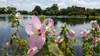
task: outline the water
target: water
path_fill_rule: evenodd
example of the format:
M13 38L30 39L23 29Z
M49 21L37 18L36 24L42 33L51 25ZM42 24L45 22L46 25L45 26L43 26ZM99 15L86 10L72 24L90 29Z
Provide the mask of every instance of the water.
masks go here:
M48 16L47 16L45 17L49 17L53 19L55 24L55 28L57 32L56 34L58 35L60 30L62 29L60 27L65 24L67 24L67 28L69 28L75 31L76 33L77 34L73 37L71 37L68 35L71 39L76 39L80 46L81 44L81 40L80 36L81 38L81 33L80 33L84 27L85 28L88 30L92 27L91 26L89 22L90 20L78 18L63 17L59 16L60 17ZM10 37L16 30L16 28L11 28L11 19L9 15L1 15L0 18L0 48L3 48L5 43L9 41ZM24 17L22 21L21 20L21 25L25 27L25 24L32 22L31 16L29 15L24 15ZM78 51L81 50L79 46L75 45L73 47L75 50L78 56L82 55L82 52L80 51ZM20 31L22 38L26 39L27 34L26 33L24 28L21 28L21 31ZM76 49L80 49L78 50Z

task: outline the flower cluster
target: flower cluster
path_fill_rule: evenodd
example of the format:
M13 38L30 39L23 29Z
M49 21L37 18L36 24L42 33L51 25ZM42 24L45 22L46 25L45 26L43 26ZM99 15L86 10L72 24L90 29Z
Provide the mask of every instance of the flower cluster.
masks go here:
M28 46L30 47L28 53L27 52L28 56L32 56L33 55L39 51L39 49L41 49L44 44L46 40L46 37L44 36L48 35L52 35L51 34L56 32L54 28L54 21L52 19L48 18L43 21L43 23L41 23L41 22L37 16L33 15L32 17L32 21L34 22L30 23L29 23L25 25L25 29L28 35L30 36L28 40ZM59 43L63 42L64 39L59 36L54 40L55 43ZM68 30L68 32L72 38L75 34L75 32L73 30ZM45 33L49 32L48 33L48 34Z
M100 50L97 48L100 46L99 43L96 43L100 41L100 27L97 23L99 22L96 20L91 20L90 23L92 26L91 30L88 30L88 31L85 29L83 29L81 33L83 35L81 37L83 41L82 40L83 44L83 50L86 50L87 52L86 51L87 55L89 55L87 54L94 55L94 53L98 53L96 49ZM93 52L92 54L88 52ZM90 47L87 49L85 48ZM91 51L89 51L89 50L90 50Z
M82 34L81 38L87 37L89 37L91 35L93 39L93 44L96 44L97 41L100 40L100 34L99 36L100 32L99 34L100 30L100 27L97 23L99 22L96 20L92 20L91 19L90 24L92 24L92 29L87 31L86 29L83 29L81 33ZM89 38L87 38L87 39L88 39Z
M70 53L70 55L76 55L74 54L75 52L72 52L72 49L74 51L71 46L75 43L73 42L77 42L76 41L72 41L67 35L68 32L70 36L73 37L75 36L75 32L73 30L66 28L66 24L64 27L63 26L59 36L57 37L56 35L52 35L57 32L56 31L54 27L54 21L50 18L48 18L44 20L38 18L37 16L33 15L32 18L32 22L30 23L25 24L25 30L28 35L27 38L28 36L28 42L24 39L22 39L19 33L20 33L19 30L20 32L20 27L22 28L24 27L20 25L21 20L23 19L22 15L18 12L16 14L14 13L11 15L15 18L12 20L12 22L11 26L14 27L18 28L17 29L15 33L13 34L12 35L10 39L10 41L5 44L5 48L8 48L10 46L13 48L12 55L16 55L18 54L22 56L24 55L27 56L25 55L30 56L32 56L38 52L38 54L40 50L41 52L42 47L45 47L46 50L48 50L43 52L48 53L49 56L52 55L60 56L64 55L68 55L69 53L66 53L69 51L73 53ZM62 50L63 48L64 52L60 50ZM57 50L59 51L54 51ZM50 54L51 53L53 54ZM65 53L67 54L64 54Z

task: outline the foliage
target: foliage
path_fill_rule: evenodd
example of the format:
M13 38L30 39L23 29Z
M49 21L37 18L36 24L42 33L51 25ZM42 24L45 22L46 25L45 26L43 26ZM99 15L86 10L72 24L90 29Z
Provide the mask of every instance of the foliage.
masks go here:
M62 8L60 10L57 4L54 4L50 7L48 7L45 9L43 11L39 5L35 6L35 8L31 11L29 12L25 10L20 10L16 11L17 9L18 8L7 6L9 7L1 7L0 10L0 14L9 14L13 12L20 12L22 14L37 15L70 15L68 16L77 15L81 15L88 16L86 15L93 16L99 16L100 14L100 9L93 9L87 8L83 10L79 8L84 8L82 7L74 6L74 5L70 7Z
M35 6L34 10L32 12L36 11L37 12L39 13L37 14L42 14L42 10L40 6Z
M44 32L40 33L39 32L43 29L39 29L38 31L40 31L38 32L40 37L37 38L35 36L36 34L39 35L36 33L35 35L31 35L27 34L29 35L27 36L28 40L28 44L27 41L27 40L20 38L22 37L20 33L20 28L24 28L24 27L20 25L21 19L22 21L21 17L22 18L20 13L19 12L15 14L15 13L10 14L12 15L14 19L12 19L12 22L11 27L16 27L16 32L11 35L11 37L5 46L7 48L11 48L10 51L4 50L1 49L0 51L5 51L8 53L5 55L12 55L16 56L16 55L20 56L24 56L28 55L28 56L32 55L30 56L37 55L35 56L41 55L45 56L46 55L53 56L51 55L58 56L65 56L63 55L67 56L65 55L73 56L71 55L75 56L76 54L73 48L71 47L77 42L72 40L65 34L69 33L69 35L73 37L75 34L75 32L71 30L70 32L70 29L66 28L66 25L62 27L62 29L60 33L60 36L58 37L53 33L57 33L56 32L54 28L54 24L53 20L49 18L45 19L45 17L43 15L39 18L41 19L39 19L35 16L32 16L32 20L35 21L33 20L37 21L33 24L35 26L34 24L38 24L39 22L38 20L41 20L41 24L42 22L44 26L45 23L46 27L46 31L45 36L44 38L46 39L44 43L43 42L43 47L41 48L38 46L36 46L40 44L35 45L35 48L34 46L32 47L29 45L33 42L30 43L31 39L30 41L29 39L34 36L34 38L36 38L36 40L39 39L40 38L41 40L41 34ZM28 25L27 23L25 26L26 31L28 34L26 25ZM42 51L44 50L44 52L40 52ZM40 46L42 44L41 42ZM33 32L35 33L34 30ZM31 40L34 41L35 41L35 40ZM35 44L34 42L32 43ZM40 43L39 41L38 43ZM2 55L4 55L3 53Z
M92 20L90 23L92 24L92 28L88 31L87 31L84 29L82 33L84 35L81 36L82 40L82 44L83 42L82 47L83 50L82 50L84 54L84 55L88 55L93 56L96 54L96 55L100 55L100 50L99 52L100 48L100 41L99 43L100 39L100 26L98 25L96 20Z
M68 28L67 28L66 24L62 26L61 25L61 30L59 34L58 35L54 34L56 33L56 29L54 27L54 22L51 18L47 18L47 19L42 15L38 18L37 16L33 15L32 18L33 23L29 23L25 25L25 30L27 34L28 34L26 38L29 40L27 41L26 39L22 39L23 36L21 36L20 31L21 28L24 28L20 23L22 19L22 15L18 12L16 14L14 13L10 14L13 16L11 27L16 27L16 32L12 34L9 40L10 41L5 44L5 48L8 48L6 49L0 49L0 52L4 52L2 53L0 53L0 55L17 56L34 56L32 55L37 56L76 56L76 54L75 50L71 47L75 44L79 45L78 44L74 38L74 40L70 39L70 37L74 37L76 33L72 30ZM95 20L93 20L90 22L92 25L92 29L91 27L90 31L86 31L85 29L83 30L81 38L82 38L82 52L83 52L85 56L89 56L100 55L100 50L99 52L100 48L100 26L96 23L99 23ZM12 49L9 49L10 48Z

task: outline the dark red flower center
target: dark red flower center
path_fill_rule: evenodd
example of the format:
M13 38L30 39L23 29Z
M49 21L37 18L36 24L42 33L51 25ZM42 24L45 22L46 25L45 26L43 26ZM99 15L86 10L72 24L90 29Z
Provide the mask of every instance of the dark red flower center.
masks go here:
M41 29L38 29L39 35L40 37L41 35Z

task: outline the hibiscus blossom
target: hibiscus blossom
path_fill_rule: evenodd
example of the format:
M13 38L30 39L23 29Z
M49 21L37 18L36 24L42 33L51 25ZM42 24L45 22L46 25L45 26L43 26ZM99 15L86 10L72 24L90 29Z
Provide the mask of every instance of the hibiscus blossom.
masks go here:
M52 19L48 18L42 23L46 24L46 30L49 29L50 33L51 34L56 32L54 28L54 21Z
M30 38L28 40L28 45L30 48L37 47L37 49L41 49L43 45L45 42L45 36L46 28L45 24L41 24L40 20L35 16L33 14L32 19L33 23L29 23L25 25L25 29L28 35L30 35Z
M19 13L21 12L17 12L15 16L18 17L14 19L17 21L21 21L22 18L23 20L23 16Z

